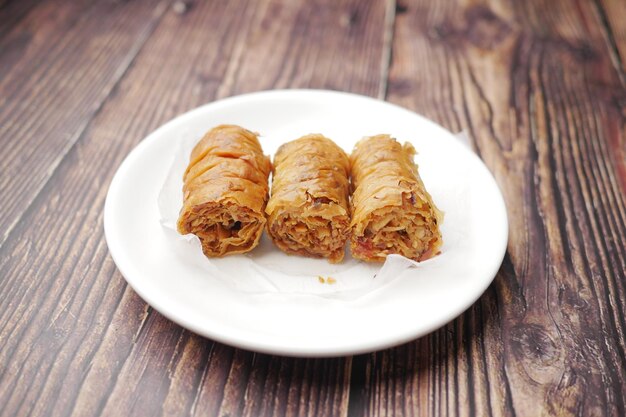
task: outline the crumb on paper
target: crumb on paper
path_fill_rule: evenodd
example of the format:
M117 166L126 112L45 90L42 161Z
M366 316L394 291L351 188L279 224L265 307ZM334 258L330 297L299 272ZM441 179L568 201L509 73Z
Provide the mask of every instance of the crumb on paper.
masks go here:
M325 279L321 276L318 276L318 281L323 284L325 283Z
M327 283L332 285L333 284L334 284L338 281L332 277L328 277L327 279Z

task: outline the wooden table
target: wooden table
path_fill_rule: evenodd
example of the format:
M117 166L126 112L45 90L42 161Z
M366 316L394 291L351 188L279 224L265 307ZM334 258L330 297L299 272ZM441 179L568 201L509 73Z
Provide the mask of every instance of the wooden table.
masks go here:
M623 0L444 0L440 1L376 0L245 0L181 1L0 0L0 415L5 416L353 415L358 416L410 415L517 416L558 415L626 415L626 5ZM359 356L328 359L295 359L247 352L204 339L170 322L143 302L126 284L109 256L103 233L103 203L112 176L126 154L148 133L179 113L223 97L260 89L307 87L349 91L385 99L421 113L454 131L466 131L505 194L510 224L508 252L493 285L464 315L430 335L393 349Z

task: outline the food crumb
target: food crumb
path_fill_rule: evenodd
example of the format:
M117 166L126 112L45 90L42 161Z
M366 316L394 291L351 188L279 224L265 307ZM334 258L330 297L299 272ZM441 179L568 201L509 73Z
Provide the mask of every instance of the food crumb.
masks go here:
M324 282L325 284L325 279L321 276L318 276L318 281L323 284Z
M337 282L334 278L330 277L327 278L327 283L333 285L331 284L335 284Z

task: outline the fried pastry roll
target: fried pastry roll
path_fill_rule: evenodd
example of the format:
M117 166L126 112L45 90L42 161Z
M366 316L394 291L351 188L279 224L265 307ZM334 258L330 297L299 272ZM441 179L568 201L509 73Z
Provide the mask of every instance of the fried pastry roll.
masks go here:
M277 152L274 159L274 171L271 196L266 209L268 217L267 230L275 244L286 253L325 258L334 263L340 262L344 256L344 248L349 232L349 159L345 152L331 140L319 134L311 134L282 145Z
M351 228L352 232L350 244L352 256L365 261L383 261L388 254L399 254L417 261L422 261L437 255L442 244L442 239L439 227L443 219L443 214L438 210L426 189L418 173L418 167L414 162L415 148L409 143L401 144L387 134L364 138L357 143L350 157L352 181L352 213Z
M220 257L225 255L248 252L258 244L266 222L264 212L268 197L268 177L271 167L270 159L264 155L256 134L238 126L230 125L220 125L209 131L198 143L191 152L190 161L184 175L183 195L184 199L177 225L179 233L184 234L192 233L199 237L203 252L207 257Z

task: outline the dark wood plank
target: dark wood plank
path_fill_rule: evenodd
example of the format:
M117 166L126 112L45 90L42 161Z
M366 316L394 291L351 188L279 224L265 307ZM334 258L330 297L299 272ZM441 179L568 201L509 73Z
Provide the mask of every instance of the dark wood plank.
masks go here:
M38 2L37 0L0 0L0 39L25 17L28 13Z
M626 361L624 307L626 303L626 207L619 177L625 139L623 107L625 92L606 46L606 38L592 2L540 1L400 2L398 8L388 91L389 100L417 110L454 131L466 130L500 185L507 201L510 225L509 250L494 284L468 312L441 330L411 344L360 358L353 363L353 392L361 393L351 409L357 415L623 415L625 411ZM611 19L624 22L626 11L622 6Z
M169 0L147 0L128 2L54 1L41 2L0 40L0 144L4 152L0 167L2 174L0 181L0 246L4 241L23 212L31 203L69 149L81 135L88 122L99 109L126 70L165 10Z
M119 82L69 151L0 249L0 364L7 364L0 371L0 415L30 414L35 415L238 415L346 415L351 361L347 358L309 361L254 354L227 347L190 334L151 310L128 288L109 258L102 231L102 209L108 183L123 157L150 131L177 114L218 97L233 93L280 86L334 87L374 95L380 90L380 62L384 47L384 3L352 0L291 2L271 0L258 2L220 0L211 2L192 2L184 14L168 9ZM352 62L340 71L336 62L348 47ZM253 57L263 57L262 65Z

